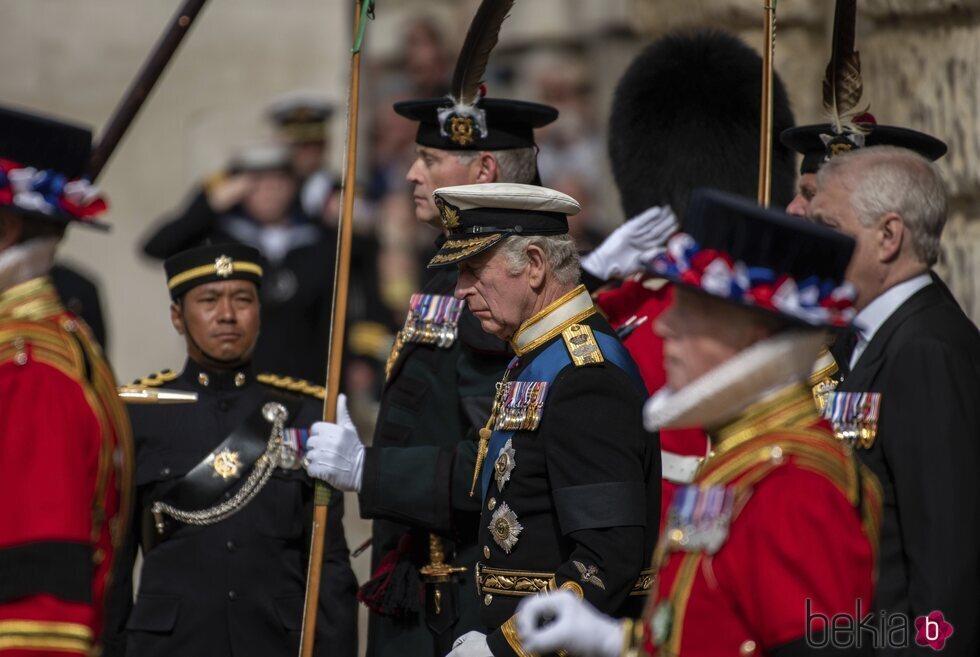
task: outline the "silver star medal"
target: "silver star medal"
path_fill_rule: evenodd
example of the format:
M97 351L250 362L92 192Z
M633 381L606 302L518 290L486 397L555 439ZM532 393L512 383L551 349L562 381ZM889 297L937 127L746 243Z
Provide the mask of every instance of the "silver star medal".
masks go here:
M494 511L488 528L495 542L508 554L509 554L517 543L519 535L523 531L523 527L518 521L517 515L512 511L505 501Z
M508 439L505 444L500 450L494 465L495 478L498 489L502 491L506 482L510 480L511 474L516 466L516 452L512 444L512 439Z

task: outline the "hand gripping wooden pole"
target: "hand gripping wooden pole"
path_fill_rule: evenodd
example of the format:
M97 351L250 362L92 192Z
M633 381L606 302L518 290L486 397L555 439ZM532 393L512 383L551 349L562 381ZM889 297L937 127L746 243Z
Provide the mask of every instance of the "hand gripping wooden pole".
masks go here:
M758 204L763 207L769 207L771 195L773 133L773 65L776 6L777 0L765 0L765 6L764 39L762 57L762 85L760 135L760 156L759 165Z
M365 20L373 14L373 0L356 0L354 26L354 46L352 50L350 85L348 98L345 160L341 215L338 229L337 252L328 354L326 390L322 418L328 422L336 422L336 407L339 390L349 287L358 126L360 50ZM323 482L317 481L315 485L312 537L309 555L304 612L300 645L300 657L312 657L314 646L328 512L332 490Z
M137 75L133 80L115 109L100 138L93 148L88 167L87 176L92 182L97 179L167 66L190 29L207 0L186 0L173 16Z

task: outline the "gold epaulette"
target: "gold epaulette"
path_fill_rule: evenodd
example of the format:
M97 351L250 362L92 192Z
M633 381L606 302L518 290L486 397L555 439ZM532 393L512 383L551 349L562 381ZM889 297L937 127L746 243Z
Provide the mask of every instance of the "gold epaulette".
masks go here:
M168 368L133 381L133 385L148 387L158 387L177 378L178 374L170 369Z
M562 336L573 362L577 367L592 364L604 363L604 358L592 330L588 325L580 324L572 324L562 331Z
M305 380L281 376L269 373L262 373L257 376L256 380L264 384L294 392L308 395L321 400L325 398L325 387L316 385Z

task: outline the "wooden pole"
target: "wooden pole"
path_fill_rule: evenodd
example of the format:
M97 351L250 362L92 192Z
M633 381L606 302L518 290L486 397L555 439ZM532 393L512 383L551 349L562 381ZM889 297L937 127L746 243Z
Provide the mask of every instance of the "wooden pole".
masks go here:
M360 47L359 33L362 27L362 0L355 0L354 37L355 47L352 52L350 85L348 99L345 160L341 216L339 221L331 324L328 354L326 392L323 409L323 420L329 422L336 422L336 407L339 391L349 288L353 212L355 189L359 96ZM317 481L315 485L313 522L300 650L301 657L312 657L315 642L317 615L329 505L332 491L323 481Z
M758 196L757 200L760 206L769 207L771 195L771 176L773 137L772 133L773 111L773 66L775 19L776 0L766 0L765 5L764 38L762 57L763 64L762 71L762 92L760 134L760 151Z
M207 0L186 0L173 17L115 109L99 140L93 149L87 172L88 179L93 181L97 179L141 108L194 22Z

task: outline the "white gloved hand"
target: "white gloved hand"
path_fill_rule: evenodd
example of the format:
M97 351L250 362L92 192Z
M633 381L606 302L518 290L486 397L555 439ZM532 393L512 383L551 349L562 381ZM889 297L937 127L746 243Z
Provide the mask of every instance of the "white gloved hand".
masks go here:
M348 412L345 395L340 393L337 404L337 415L338 423L316 422L311 429L311 434L307 442L306 468L309 475L327 482L339 490L360 492L365 449Z
M493 653L490 651L485 634L474 631L470 631L456 639L453 645L453 650L445 657L493 657Z
M654 206L628 220L614 231L594 250L582 259L581 267L589 273L605 281L626 276L641 271L645 263L662 251L667 241L678 229L678 222L672 210L667 206Z
M577 657L619 657L623 644L623 626L621 622L598 612L595 608L569 591L560 591L556 593L532 596L524 599L517 608L516 617L517 631L526 652L539 654L552 653L562 649Z

